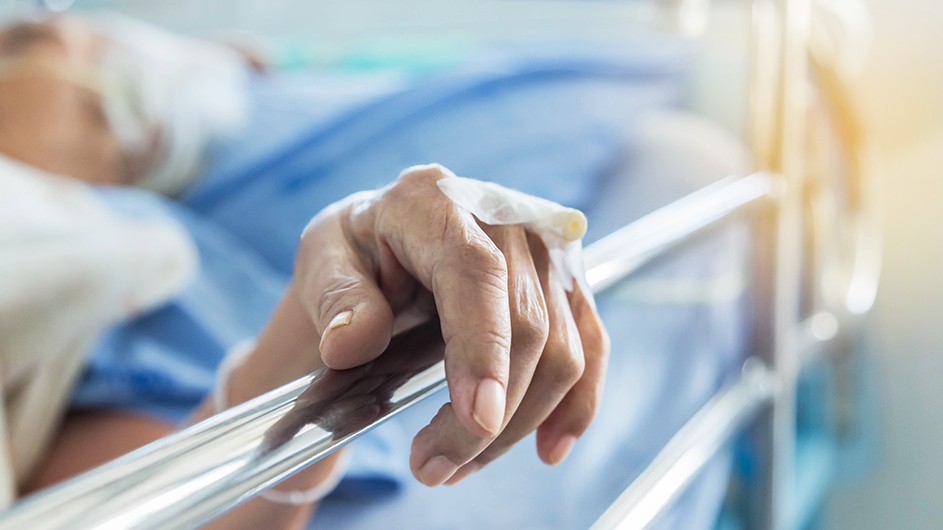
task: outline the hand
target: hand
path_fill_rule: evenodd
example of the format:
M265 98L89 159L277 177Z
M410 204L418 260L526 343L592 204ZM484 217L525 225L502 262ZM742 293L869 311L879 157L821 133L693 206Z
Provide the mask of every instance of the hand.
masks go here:
M304 233L296 259L294 293L320 340L321 359L330 368L345 369L368 363L382 353L391 340L395 315L418 310L438 315L445 344L446 373L451 400L414 439L410 466L418 479L429 486L456 482L499 456L535 429L540 459L551 465L562 461L593 418L601 395L609 340L588 293L559 282L542 241L519 226L488 226L457 206L440 191L435 182L449 173L439 165L407 169L392 185L380 191L355 195L328 208L313 219Z

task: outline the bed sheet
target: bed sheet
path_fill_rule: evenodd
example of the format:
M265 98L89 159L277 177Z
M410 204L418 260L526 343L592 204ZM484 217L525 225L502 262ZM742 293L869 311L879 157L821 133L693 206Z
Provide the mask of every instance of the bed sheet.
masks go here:
M355 99L325 99L309 93L291 107L277 101L284 88L280 79L257 79L255 108L246 131L217 152L203 179L180 199L189 208L225 228L279 271L290 274L297 238L313 212L350 193L387 184L405 167L436 161L462 175L508 183L516 188L572 206L586 208L596 196L598 182L620 161L640 114L649 109L676 105L680 102L686 54L681 47L627 55L576 48L553 55L511 51L412 82L387 78L386 85ZM265 137L292 138L277 147L266 144ZM266 214L267 205L278 204L278 216ZM324 84L322 73L307 84ZM292 80L292 84L305 83L303 77Z
M202 183L176 203L136 190L107 190L102 196L135 215L165 217L184 224L195 241L201 258L201 274L170 304L110 331L96 348L72 403L76 407L122 408L179 422L205 395L213 384L215 367L227 348L259 331L287 281L297 236L314 211L351 192L384 184L403 166L436 160L465 175L494 180L583 209L603 226L617 226L648 212L673 193L682 194L717 177L725 155L681 148L688 165L674 166L675 172L652 173L660 165L645 154L678 157L668 147L677 137L639 134L640 123L650 130L649 114L676 102L683 79L679 59L645 57L626 63L607 58L570 56L548 61L505 61L412 86L394 80L377 91L333 108L327 105L294 122L279 121L265 104L280 88L257 89L256 120L244 137L220 148ZM644 466L675 431L735 372L740 356L743 235L734 230L720 230L599 299L602 313L612 332L614 345L607 393L597 422L564 466L552 469L540 465L529 441L464 484L453 488L426 490L408 478L407 459L410 437L440 404L432 398L354 443L351 472L324 505L316 521L353 528L398 527L425 528L584 528ZM729 455L719 457L663 524L685 528L712 527L725 486ZM258 143L269 133L295 141ZM677 179L695 172L698 179Z

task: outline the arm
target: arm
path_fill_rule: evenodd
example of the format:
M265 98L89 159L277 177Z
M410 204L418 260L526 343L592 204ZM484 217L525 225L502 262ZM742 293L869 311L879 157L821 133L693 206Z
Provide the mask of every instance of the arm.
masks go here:
M175 425L134 414L115 412L83 412L69 414L46 459L23 489L23 495L32 493L100 465L169 434L175 430ZM293 315L302 314L291 306L299 304L288 292L259 339L256 348L230 375L226 403L236 405L321 367L317 347L317 336L311 337L296 332L304 329L292 321ZM316 505L297 506L274 503L262 497L257 497L207 524L208 529L304 528ZM336 453L277 486L278 490L306 490L319 484L330 474L340 454ZM214 396L208 396L194 414L190 422L195 423L216 414Z
M449 173L438 165L407 169L394 184L379 192L356 195L330 207L314 218L301 239L294 280L251 355L229 375L227 404L236 404L326 365L338 369L350 368L374 360L389 344L397 315L421 313L438 318L445 343L446 371L451 400L414 439L410 463L415 477L428 486L457 482L501 455L536 429L538 455L548 464L560 463L592 420L600 396L609 341L589 296L576 285L565 285L553 269L544 243L518 225L493 226L482 223L443 195L435 183ZM303 524L312 508L278 505L257 498L213 523L225 527L291 527ZM306 489L322 481L335 462L330 458L293 477L278 489ZM209 399L193 418L204 419L215 411Z
M538 455L548 464L560 463L593 419L601 392L609 341L589 295L575 285L565 285L552 268L546 247L520 225L488 226L448 199L437 186L437 181L451 174L444 167L432 165L407 169L392 185L378 192L354 196L323 211L307 227L297 254L293 289L301 305L290 319L311 336L319 336L321 358L328 367L344 369L375 359L388 345L396 316L419 311L438 317L445 342L446 373L451 400L414 439L410 463L416 478L428 486L456 482L503 454L525 436L536 430Z

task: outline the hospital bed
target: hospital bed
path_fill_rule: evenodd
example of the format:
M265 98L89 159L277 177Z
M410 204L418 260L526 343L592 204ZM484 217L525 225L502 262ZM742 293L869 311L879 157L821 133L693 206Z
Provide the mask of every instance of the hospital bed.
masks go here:
M648 462L606 509L590 514L596 528L643 528L654 524L732 441L741 445L749 463L734 479L729 496L747 528L801 528L797 494L797 388L805 373L830 365L838 375L853 358L854 340L874 298L878 266L868 174L871 152L847 102L841 52L811 38L811 1L755 1L748 6L722 3L714 20L739 17L750 22L751 53L743 93L732 98L746 104L741 115L728 103L710 106L713 90L690 95L689 102L742 134L752 153L753 171L712 184L666 205L591 244L586 250L587 280L598 294L618 288L626 279L663 265L665 257L678 253L721 224L747 220L753 240L747 314L750 321L746 362ZM409 351L412 363L398 364L380 411L333 425L306 425L272 443L275 426L289 424L302 412L293 406L310 385L331 374L313 374L47 491L26 499L0 516L0 528L82 527L175 528L195 525L266 489L413 406L420 406L445 385L435 343L419 331L401 338L388 354ZM680 1L657 9L633 2L603 8L589 1L583 27L591 26L619 41L624 25L647 24L696 37L709 29L707 3ZM829 430L839 434L855 430L850 404L838 402ZM528 2L494 2L499 18L516 9L540 11ZM462 24L477 31L494 25L471 9ZM328 18L369 11L354 1L324 14ZM731 66L715 56L695 77L710 87L709 70ZM437 26L436 7L430 7L413 24ZM838 389L850 382L837 378L826 385ZM529 21L537 28L559 17ZM146 16L156 3L137 6ZM566 3L553 2L543 8L553 10Z

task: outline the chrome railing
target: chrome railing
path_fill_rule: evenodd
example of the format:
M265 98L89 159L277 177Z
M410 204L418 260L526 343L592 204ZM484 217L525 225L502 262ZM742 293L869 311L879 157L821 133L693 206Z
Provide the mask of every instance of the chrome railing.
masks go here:
M667 444L649 466L595 523L593 530L647 528L684 489L726 441L743 430L757 410L765 410L753 425L752 440L759 450L746 507L746 527L777 530L793 528L796 414L796 386L801 372L835 353L832 343L840 332L848 333L873 304L880 272L880 240L875 225L877 217L873 188L873 148L864 135L851 101L852 85L838 59L816 43L829 42L828 36L814 33L823 27L812 27L814 0L752 0L752 55L750 67L749 138L756 168L779 176L769 208L755 219L756 274L752 291L756 302L751 349L755 356L739 381L722 390ZM815 113L828 115L837 132L837 150L847 172L844 192L810 167L808 118ZM803 270L800 255L813 262L811 269ZM801 295L808 295L810 307L800 308ZM849 32L859 36L866 30L850 27ZM701 13L703 2L691 2Z
M788 510L795 428L794 385L802 368L820 361L825 347L851 315L865 312L873 301L879 265L868 186L863 146L850 108L843 104L844 81L831 75L827 56L807 56L809 0L753 0L754 52L750 90L751 144L757 168L766 172L720 182L646 216L586 248L587 281L596 293L628 276L655 257L722 219L760 206L756 218L759 280L754 288L763 303L756 312L751 357L739 378L717 394L679 431L632 484L595 523L594 530L645 528L654 522L728 440L752 423L763 447L749 528L789 528ZM445 386L441 339L431 323L398 336L377 362L345 372L321 371L300 379L22 501L0 514L0 529L187 528L207 521L315 462ZM825 101L835 112L854 183L848 203L854 251L835 266L843 275L838 295L800 322L797 300L801 285L799 255L803 252L799 218L806 210L801 197L809 182L802 162L809 68L817 73ZM812 231L825 232L814 217Z
M443 345L434 322L398 335L380 359L362 367L344 371L322 370L249 401L80 476L24 499L0 515L0 529L42 528L47 529L177 529L195 526L220 514L326 456L444 386ZM589 286L597 293L637 270L648 261L712 224L753 207L768 197L772 179L766 174L723 180L648 215L588 247L585 256ZM708 416L715 419L726 414L722 410Z
M760 411L772 404L777 392L781 391L783 382L767 364L755 357L750 357L744 364L740 377L720 390L666 445L646 468L596 521L591 530L632 530L647 528L681 495L698 474L727 443L745 429ZM838 323L830 313L818 313L802 321L796 329L800 362L803 367L812 366L821 360L828 345L838 334Z
M760 361L752 358L744 366L740 379L722 389L672 438L643 472L610 506L592 527L592 530L624 530L645 528L657 519L685 489L730 439L741 432L759 410L773 399L777 385L775 374Z

